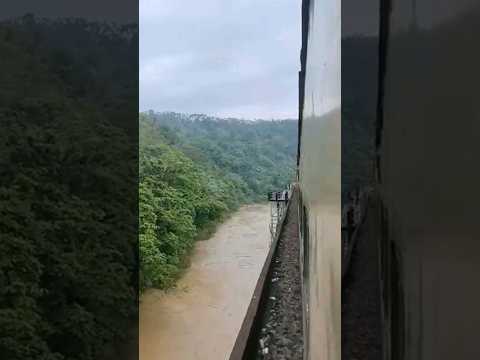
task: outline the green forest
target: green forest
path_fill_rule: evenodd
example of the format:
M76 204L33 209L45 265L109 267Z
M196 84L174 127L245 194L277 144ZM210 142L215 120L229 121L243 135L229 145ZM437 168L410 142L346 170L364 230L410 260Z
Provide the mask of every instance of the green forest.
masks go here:
M157 113L151 111L140 115L140 288L155 287L163 289L173 286L182 269L188 264L188 255L195 241L206 236L223 218L243 204L247 203L265 201L268 192L284 188L294 177L297 136L297 122L293 120L261 121L250 121L234 119L221 119L200 115L188 115L170 112Z
M75 19L47 20L28 15L18 19L0 22L1 81L0 100L0 293L0 359L17 360L105 360L130 358L118 347L136 338L135 326L138 322L138 299L141 289L149 287L167 288L173 286L182 269L187 265L189 252L195 240L206 237L216 224L243 203L263 201L267 192L284 186L293 176L296 135L296 121L259 121L225 120L169 113L140 115L140 150L138 146L138 26L120 25ZM131 345L134 352L138 351L137 343ZM140 247L137 239L140 224Z
M0 359L11 360L104 360L107 348L123 342L128 335L124 330L137 322L137 271L138 171L137 130L138 35L136 26L96 23L78 19L47 20L28 15L22 18L0 23L1 81L0 98L0 311Z

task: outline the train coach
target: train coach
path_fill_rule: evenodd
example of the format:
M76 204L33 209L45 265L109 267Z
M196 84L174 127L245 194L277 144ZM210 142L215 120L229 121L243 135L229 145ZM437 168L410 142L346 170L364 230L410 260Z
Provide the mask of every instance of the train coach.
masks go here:
M342 294L341 218L344 193L353 180L373 188L363 237L378 249L374 258L358 257L357 261L374 262L377 274L379 331L369 348L378 347L374 355L363 358L420 360L431 359L479 358L480 351L476 341L476 330L480 324L480 292L476 284L480 268L477 228L479 168L475 156L479 153L480 115L477 98L479 79L480 49L476 45L480 31L480 7L476 1L392 0L375 1L303 0L303 42L301 55L298 171L300 228L304 322L304 359L349 359L344 342L347 329L342 326L342 305L349 298L363 293ZM360 134L365 137L364 145L358 143Z

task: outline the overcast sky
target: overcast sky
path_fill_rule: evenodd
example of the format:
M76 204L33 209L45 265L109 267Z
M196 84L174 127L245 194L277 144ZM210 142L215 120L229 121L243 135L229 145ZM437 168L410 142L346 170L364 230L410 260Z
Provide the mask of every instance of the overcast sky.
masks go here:
M261 118L297 118L299 54L301 43L301 0L140 0L140 110L173 111L191 113L201 113L224 117L236 117L248 119Z

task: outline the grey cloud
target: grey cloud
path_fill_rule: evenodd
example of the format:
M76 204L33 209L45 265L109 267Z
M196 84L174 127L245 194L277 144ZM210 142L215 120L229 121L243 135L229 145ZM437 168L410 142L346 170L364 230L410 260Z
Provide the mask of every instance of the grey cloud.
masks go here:
M249 118L297 117L297 75L299 67L300 27L300 0L245 0L229 1L223 0L185 1L163 0L141 0L140 15L140 103L141 109L167 110Z

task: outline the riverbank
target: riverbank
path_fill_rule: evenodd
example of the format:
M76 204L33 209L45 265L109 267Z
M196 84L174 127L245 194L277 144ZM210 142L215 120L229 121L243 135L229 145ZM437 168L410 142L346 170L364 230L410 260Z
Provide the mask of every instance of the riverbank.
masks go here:
M148 289L142 296L140 307L140 336L139 351L141 360L167 359L172 360L192 360L196 359L223 360L229 356L250 301L255 285L268 251L270 240L268 228L270 217L270 209L268 205L245 205L218 226L213 236L209 240L197 242L192 253L191 264L177 284L176 288L166 291Z

